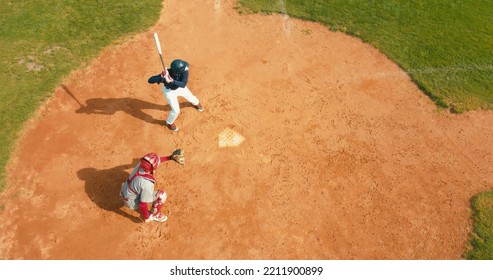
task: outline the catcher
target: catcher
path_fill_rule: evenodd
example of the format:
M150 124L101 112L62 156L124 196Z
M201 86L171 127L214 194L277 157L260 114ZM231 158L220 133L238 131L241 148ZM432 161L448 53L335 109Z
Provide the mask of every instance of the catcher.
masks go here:
M155 180L154 174L159 165L163 162L173 160L179 164L184 166L185 160L183 150L178 149L168 156L160 157L155 153L149 153L144 156L133 170L126 181L122 185L120 195L124 201L125 206L133 210L140 208L145 222L149 222L153 221L160 222L164 222L167 220L167 216L160 212L167 198L167 194L162 190L154 190ZM149 204L152 204L151 210L149 210Z

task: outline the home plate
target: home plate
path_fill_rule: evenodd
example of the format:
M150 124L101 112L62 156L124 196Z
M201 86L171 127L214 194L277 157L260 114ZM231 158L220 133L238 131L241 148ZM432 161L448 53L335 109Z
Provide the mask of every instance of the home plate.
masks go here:
M234 147L239 145L243 142L245 138L237 132L232 129L229 128L225 128L222 132L219 133L219 139L218 143L219 147Z

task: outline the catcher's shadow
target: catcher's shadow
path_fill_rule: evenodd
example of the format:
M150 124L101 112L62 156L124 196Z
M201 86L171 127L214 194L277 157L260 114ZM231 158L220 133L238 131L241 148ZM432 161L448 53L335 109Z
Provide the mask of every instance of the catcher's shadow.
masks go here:
M125 207L121 198L119 195L122 183L128 178L129 174L126 170L135 167L139 159L134 159L133 163L118 166L108 169L103 169L99 170L94 168L84 168L78 171L77 174L80 179L85 181L85 190L90 199L99 207L105 210L114 212L131 220L136 223L142 222L140 218L130 215L121 209Z

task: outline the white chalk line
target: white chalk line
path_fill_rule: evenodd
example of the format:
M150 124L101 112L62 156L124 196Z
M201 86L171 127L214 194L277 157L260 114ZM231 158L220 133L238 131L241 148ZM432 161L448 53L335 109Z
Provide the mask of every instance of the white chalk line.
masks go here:
M279 0L278 3L279 8L281 12L282 17L284 22L284 27L285 31L289 34L291 31L291 25L289 19L289 15L288 15L286 7L285 2L284 0Z
M214 3L214 10L216 11L220 11L221 7L221 0L215 0Z

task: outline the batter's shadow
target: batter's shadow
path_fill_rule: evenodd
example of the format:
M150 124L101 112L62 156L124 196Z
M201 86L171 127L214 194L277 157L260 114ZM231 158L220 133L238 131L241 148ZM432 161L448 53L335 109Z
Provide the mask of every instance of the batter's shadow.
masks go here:
M163 112L167 112L171 111L171 107L168 105L162 105L149 102L133 98L126 97L122 98L99 98L87 99L84 105L77 99L75 95L66 85L62 84L61 87L68 95L78 103L79 108L74 112L84 114L92 114L111 115L117 112L122 111L134 117L151 124L164 125L165 120L159 120L144 112L144 110L158 110ZM187 102L180 103L180 108L193 107L193 105ZM166 119L166 116L162 117Z
M80 108L75 111L76 113L91 114L112 115L120 111L124 112L136 118L151 124L163 125L163 120L156 119L151 115L147 114L144 110L170 111L170 105L162 105L149 102L133 98L93 98L85 101L86 105L81 105Z
M85 190L90 199L99 207L105 210L113 212L131 220L135 223L140 223L142 222L141 218L130 215L121 209L125 207L123 201L119 195L120 194L121 184L128 178L129 173L124 170L135 167L140 159L134 159L132 163L118 166L108 169L83 168L77 172L78 177L85 182Z

